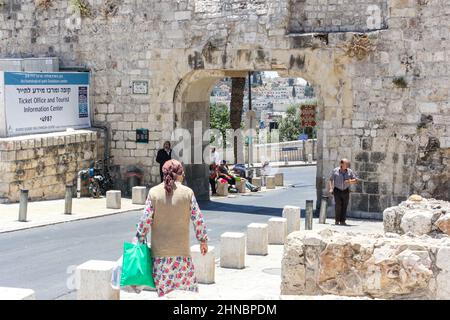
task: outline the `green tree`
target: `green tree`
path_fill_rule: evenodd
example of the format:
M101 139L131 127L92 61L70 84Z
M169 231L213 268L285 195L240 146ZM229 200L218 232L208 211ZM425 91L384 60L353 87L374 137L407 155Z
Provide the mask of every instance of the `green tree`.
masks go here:
M287 108L286 115L279 123L279 133L281 141L292 141L297 140L299 135L301 132L301 124L300 120L299 107L296 105L292 105Z
M226 104L220 103L211 104L210 111L210 128L219 130L221 133L223 138L223 147L225 147L225 138L226 130L231 128L230 119L230 113ZM211 143L215 142L214 141L214 137L211 137Z

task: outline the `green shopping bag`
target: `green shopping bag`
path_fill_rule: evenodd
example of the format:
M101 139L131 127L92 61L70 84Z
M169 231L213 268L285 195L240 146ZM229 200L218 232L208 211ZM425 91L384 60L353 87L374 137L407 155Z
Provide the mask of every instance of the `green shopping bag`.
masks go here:
M151 255L151 250L146 243L142 244L124 243L124 247L122 267L120 286L147 286L155 289L155 286L152 274L152 267L153 265Z

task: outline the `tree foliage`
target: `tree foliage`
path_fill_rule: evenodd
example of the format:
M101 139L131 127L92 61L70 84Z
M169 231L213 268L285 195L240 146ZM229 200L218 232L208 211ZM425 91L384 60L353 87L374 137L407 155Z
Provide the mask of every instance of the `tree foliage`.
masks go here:
M210 129L216 129L220 131L223 137L225 137L226 131L227 129L231 129L230 117L230 113L226 104L220 103L211 104L210 111ZM215 141L213 137L211 139L211 143Z
M295 105L292 105L287 108L286 115L279 123L279 133L281 141L289 141L298 140L298 136L300 135L301 131L301 124L300 117L299 106Z

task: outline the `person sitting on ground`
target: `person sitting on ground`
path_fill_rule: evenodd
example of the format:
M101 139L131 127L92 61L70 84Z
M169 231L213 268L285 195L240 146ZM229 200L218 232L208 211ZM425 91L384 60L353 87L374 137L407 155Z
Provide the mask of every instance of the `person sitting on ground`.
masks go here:
M218 172L219 178L223 178L224 179L228 182L229 186L234 186L236 182L235 178L234 177L230 172L226 163L226 160L222 160L222 161L218 169Z

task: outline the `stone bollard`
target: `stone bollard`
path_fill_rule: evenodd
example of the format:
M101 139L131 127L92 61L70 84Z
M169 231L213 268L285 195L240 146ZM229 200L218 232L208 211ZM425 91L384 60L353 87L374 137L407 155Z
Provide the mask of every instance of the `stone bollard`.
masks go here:
M229 187L228 183L222 183L218 182L217 185L217 191L216 189L217 195L222 196L228 196L228 187Z
M30 192L26 189L21 189L20 192L20 197L19 212L19 216L18 221L23 222L27 222L27 216L28 196L28 192Z
M247 255L268 255L268 225L260 223L250 223L247 228Z
M236 187L238 191L238 193L246 193L246 187L245 182L246 184L246 179L242 178L238 181L236 181Z
M268 238L269 244L281 245L284 244L287 236L287 219L285 218L279 218L275 217L268 220Z
M120 290L114 289L112 288L111 283L112 270L116 264L116 262L112 261L90 260L76 267L76 274L77 300L120 300Z
M260 188L261 188L262 184L262 178L260 177L254 177L256 178L252 178L252 183L255 187Z
M211 284L215 282L215 257L214 246L208 246L208 252L203 256L200 250L200 245L195 245L191 247L191 253L192 259L194 266L195 274L199 284Z
M327 213L328 205L328 197L326 196L322 196L321 204L320 207L319 224L326 224Z
M121 207L121 191L119 190L110 190L106 192L106 207L109 209L120 209Z
M132 188L132 204L137 204L141 205L145 204L147 197L147 188L144 186L136 186Z
M266 179L266 188L269 189L275 189L275 176L267 176Z
M245 256L246 238L244 233L226 232L221 235L220 244L220 265L222 268L226 268L243 269L245 266Z
M313 162L313 158L312 154L308 154L308 158L307 156L308 160L308 163L312 163Z
M312 230L313 226L313 200L306 200L305 213L305 230Z
M284 206L283 210L282 217L287 219L287 231L289 235L292 232L300 230L300 217L301 211L300 207L292 206Z
M73 197L72 192L72 186L70 185L66 185L65 200L65 205L64 214L72 215L72 198Z
M284 184L284 174L282 173L276 173L275 176L275 185L278 186L283 186Z
M3 300L36 300L35 294L34 290L30 289L17 288L5 287L0 287L0 301Z

